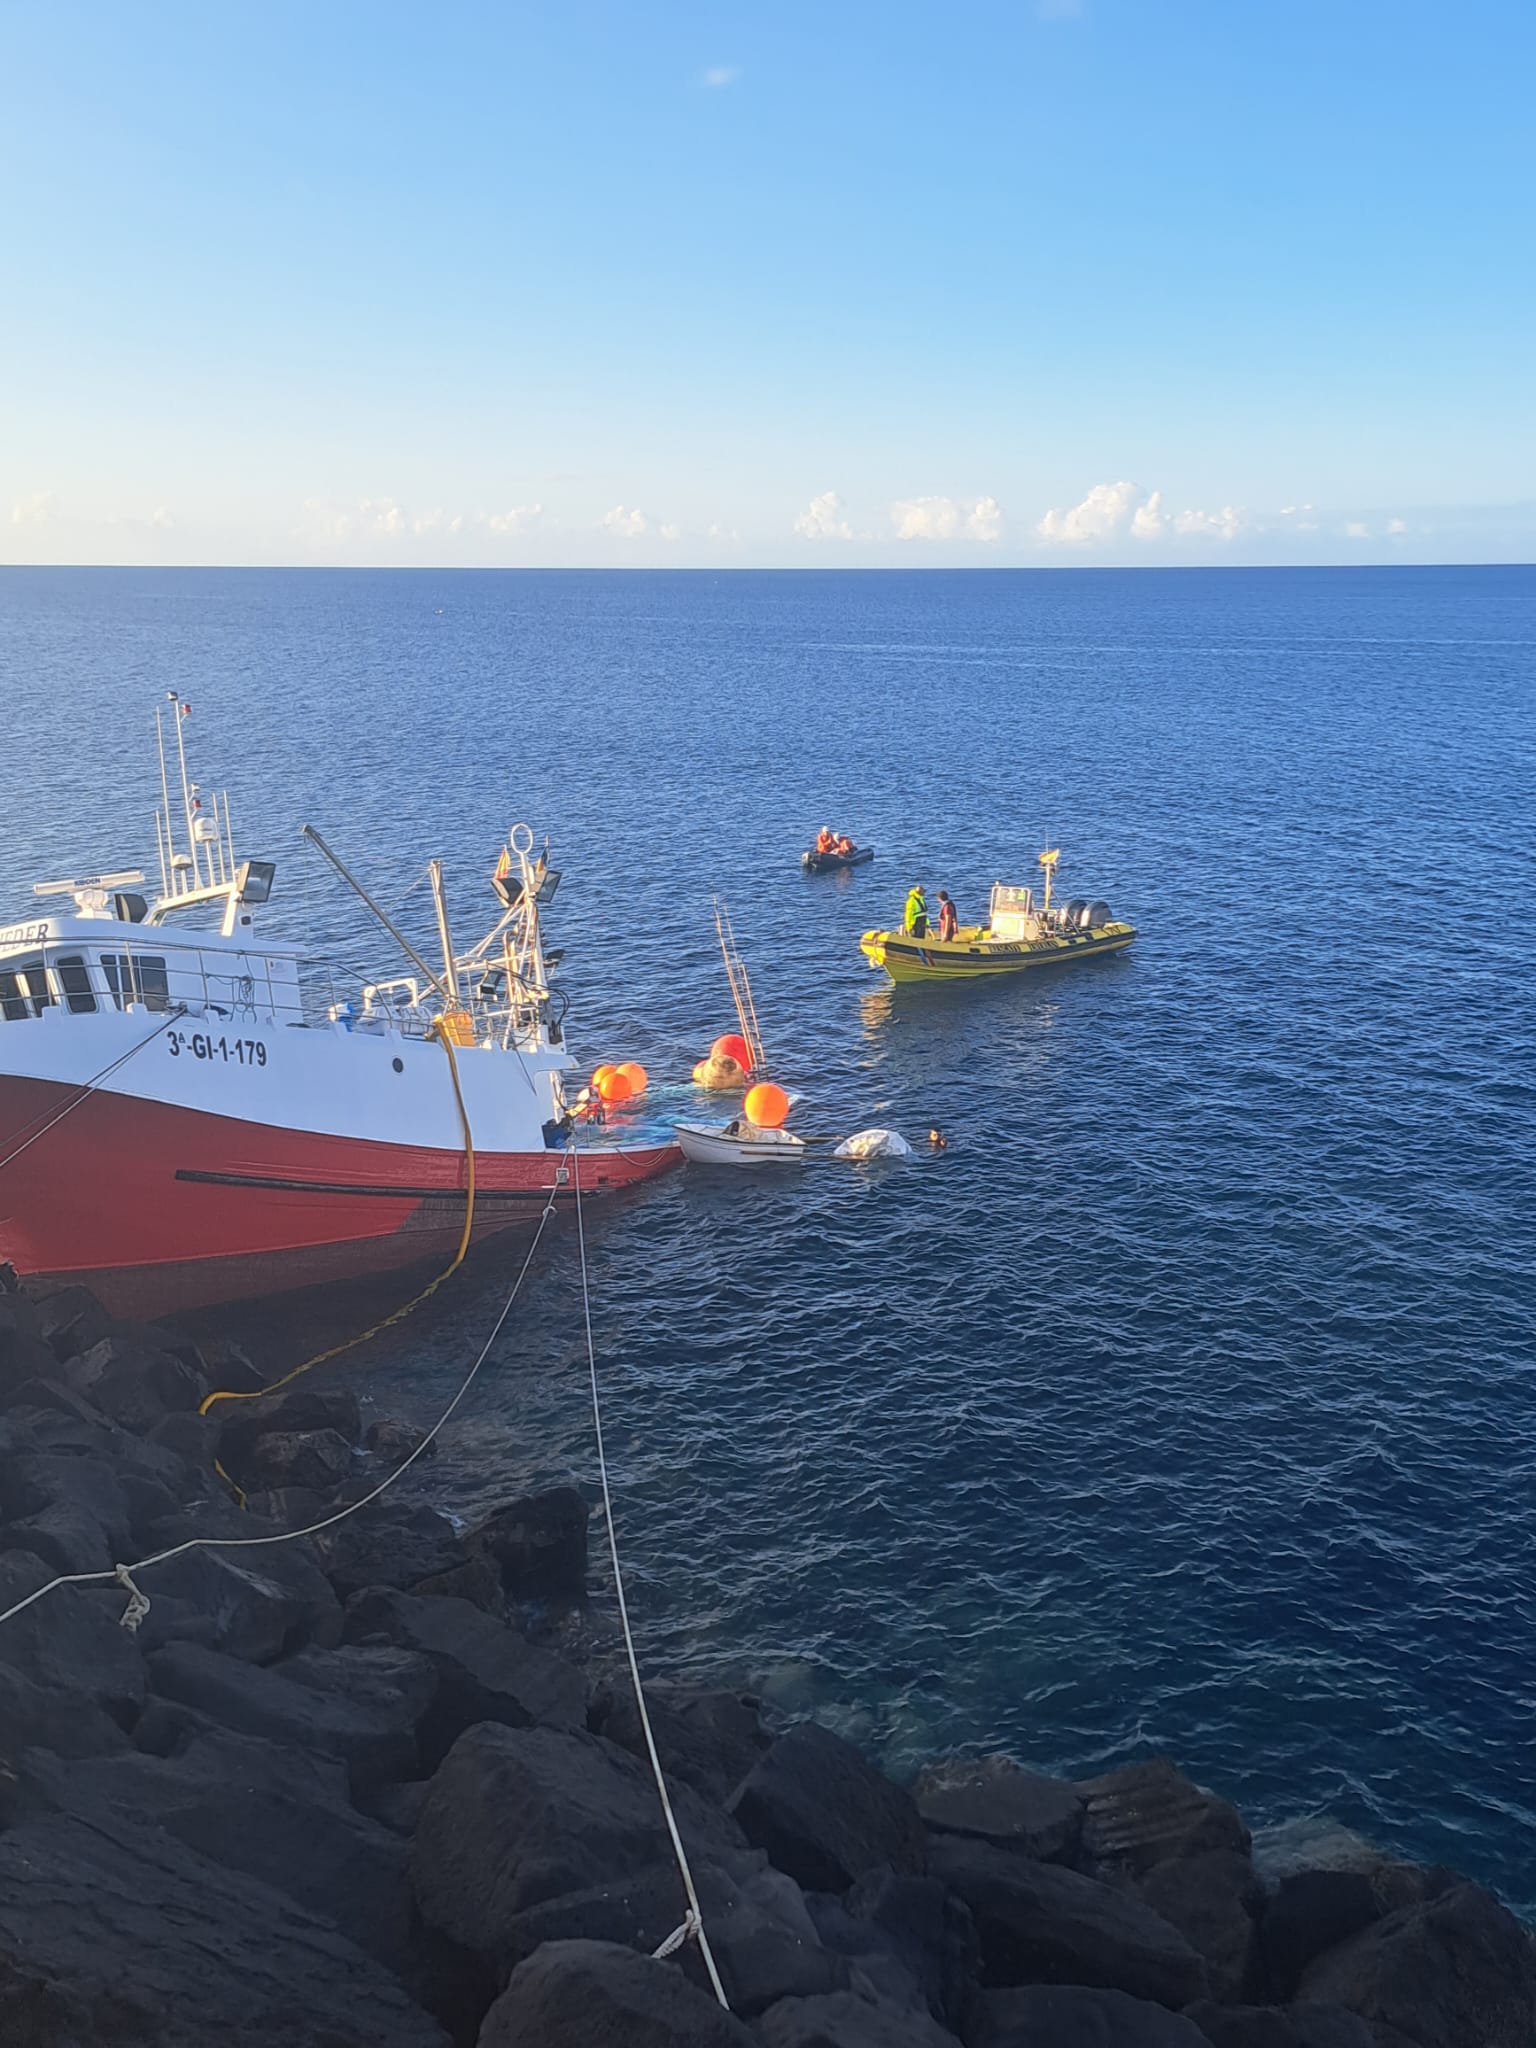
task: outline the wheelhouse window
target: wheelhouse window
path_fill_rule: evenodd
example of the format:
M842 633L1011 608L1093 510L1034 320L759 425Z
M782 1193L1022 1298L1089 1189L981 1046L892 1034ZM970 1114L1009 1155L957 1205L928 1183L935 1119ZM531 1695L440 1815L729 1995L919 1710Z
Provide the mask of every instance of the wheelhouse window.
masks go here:
M0 1016L11 1021L40 1016L54 1001L45 964L40 956L34 959L20 960L0 969Z
M54 971L63 994L66 1009L73 1014L94 1013L98 1007L85 956L61 956L54 961Z
M167 962L164 957L103 953L102 964L108 989L117 1008L122 1009L132 1002L153 1011L164 1011L170 1007L169 1000Z

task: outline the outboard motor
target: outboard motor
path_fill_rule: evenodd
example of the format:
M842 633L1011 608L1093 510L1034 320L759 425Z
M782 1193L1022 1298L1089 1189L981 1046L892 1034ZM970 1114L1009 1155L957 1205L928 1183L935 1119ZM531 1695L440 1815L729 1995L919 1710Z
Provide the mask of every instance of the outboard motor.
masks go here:
M1112 921L1109 905L1099 899L1086 903L1080 920L1081 928L1088 931L1098 930Z
M1061 925L1064 929L1070 930L1078 928L1082 914L1088 906L1086 899L1074 898L1067 901L1060 909L1058 914Z

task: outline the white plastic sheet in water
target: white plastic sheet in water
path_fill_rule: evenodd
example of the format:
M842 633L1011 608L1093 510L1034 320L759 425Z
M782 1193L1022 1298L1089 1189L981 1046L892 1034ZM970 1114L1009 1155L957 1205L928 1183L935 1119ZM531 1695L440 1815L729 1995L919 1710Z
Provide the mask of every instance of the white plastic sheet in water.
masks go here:
M893 1130L881 1127L875 1127L853 1134L836 1147L833 1157L860 1160L907 1157L911 1156L912 1148L904 1138Z

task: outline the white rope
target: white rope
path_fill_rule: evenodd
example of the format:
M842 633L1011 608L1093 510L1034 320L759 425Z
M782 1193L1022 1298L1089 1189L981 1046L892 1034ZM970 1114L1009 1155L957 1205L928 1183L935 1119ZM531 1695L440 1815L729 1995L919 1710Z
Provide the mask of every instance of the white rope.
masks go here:
M691 1936L697 1939L716 1999L729 2012L730 2008L704 1926L699 1898L670 1800L649 1717L630 1624L617 1543L602 1428L579 1173L579 1150L573 1125L569 1150L572 1162L584 1322L595 1437L610 1556L617 1601L635 1698L648 1756L688 1904L688 1914L682 1926L657 1953L671 1953Z
M59 1575L0 1613L0 1626L61 1586L118 1583L131 1593L129 1607L121 1619L123 1626L135 1630L149 1609L149 1601L133 1583L132 1576L198 1549L214 1550L264 1547L307 1538L335 1526L381 1497L426 1451L459 1407L485 1362L517 1298L553 1209L560 1184L558 1178L550 1191L524 1262L477 1358L447 1406L417 1446L386 1478L359 1500L322 1519L297 1530L250 1537L195 1537L127 1566L120 1564L109 1570Z

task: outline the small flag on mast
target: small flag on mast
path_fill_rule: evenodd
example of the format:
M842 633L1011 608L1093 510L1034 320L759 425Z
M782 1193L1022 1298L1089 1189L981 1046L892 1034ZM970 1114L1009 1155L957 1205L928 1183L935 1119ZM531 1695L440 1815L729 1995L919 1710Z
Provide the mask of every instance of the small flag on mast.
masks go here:
M512 863L510 850L504 845L501 851L495 871L495 879L499 882L511 874Z

